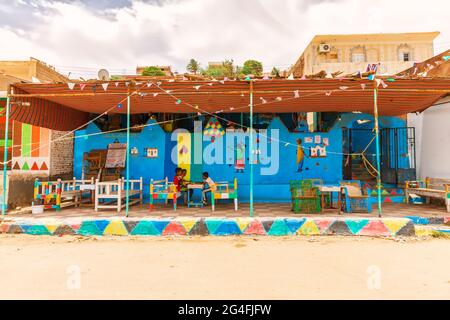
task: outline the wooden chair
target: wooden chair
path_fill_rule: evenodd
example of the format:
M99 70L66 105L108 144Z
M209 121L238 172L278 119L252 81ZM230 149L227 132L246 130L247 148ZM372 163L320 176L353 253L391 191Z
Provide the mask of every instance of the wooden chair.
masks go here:
M61 193L62 189L61 184L61 180L54 182L53 181L43 182L36 178L34 184L34 200L40 200L44 206L44 209L56 209L56 211L61 211Z
M127 185L129 185L129 205L131 205L143 202L143 182L142 177L138 179L125 181L124 177L115 181L108 181L100 182L97 178L95 184L95 211L102 209L114 209L120 212L126 205Z
M345 213L372 213L372 207L370 201L370 191L362 187L361 181L357 180L352 180L350 181L343 181L340 183L341 187L341 195L343 208Z
M175 211L177 207L177 199L181 196L181 192L177 190L176 186L172 183L168 182L167 176L165 179L156 181L151 178L150 185L150 206L149 210L152 212L155 200L164 200L166 204L169 200L173 200L173 207Z
M239 210L238 209L238 191L237 178L235 178L233 182L234 183L223 182L219 182L215 184L215 189L211 191L211 203L212 211L216 210L215 209L215 201L217 201L223 199L233 199L235 211Z

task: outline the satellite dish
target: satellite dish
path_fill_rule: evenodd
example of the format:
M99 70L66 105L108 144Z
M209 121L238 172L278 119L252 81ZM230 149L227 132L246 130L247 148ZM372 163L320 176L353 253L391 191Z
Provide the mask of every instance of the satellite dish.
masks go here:
M100 69L98 72L98 76L99 80L107 81L110 80L110 76L108 71L105 69Z

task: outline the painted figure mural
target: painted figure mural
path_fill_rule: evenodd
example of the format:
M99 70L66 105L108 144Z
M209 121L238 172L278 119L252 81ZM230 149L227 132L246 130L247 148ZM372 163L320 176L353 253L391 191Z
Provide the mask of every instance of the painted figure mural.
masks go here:
M237 173L242 173L244 172L245 164L245 145L242 143L238 143L236 150L236 155L235 168Z
M296 159L297 166L297 172L301 173L303 171L304 159L305 156L304 151L302 146L302 142L301 138L296 140L297 144L297 161Z

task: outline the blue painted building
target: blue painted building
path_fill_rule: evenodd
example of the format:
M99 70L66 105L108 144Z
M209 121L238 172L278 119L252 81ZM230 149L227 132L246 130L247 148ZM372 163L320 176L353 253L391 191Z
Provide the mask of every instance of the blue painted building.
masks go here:
M373 136L373 115L358 113L345 113L337 115L330 123L326 132L297 132L286 126L286 121L277 116L266 122L261 121L261 125L254 135L254 200L258 202L290 202L289 181L312 178L318 178L329 184L338 184L344 177L343 169L345 162L343 128L356 129L363 129L361 134L354 134L352 145L353 152L366 150L370 161L375 160L370 155L375 153L375 143L369 143ZM249 137L244 132L227 127L227 121L220 121L225 134L214 139L193 133L192 129L176 136L171 132L167 132L151 118L141 132L131 133L130 148L138 152L130 156L130 173L132 179L143 176L145 187L145 197L148 201L150 179L160 180L166 177L173 178L175 167L180 166L179 159L188 157L192 162L180 165L190 170L190 178L197 181L201 179L201 172L207 171L214 181L231 181L237 177L240 202L247 202L249 198L250 171L249 166ZM82 177L83 153L96 149L106 149L109 144L115 142L126 143L126 132L103 133L95 123L91 123L83 130L76 131L74 171L77 178ZM380 117L380 128L396 128L405 127L406 123L401 117ZM236 148L240 141L245 147L245 165L242 171L236 169ZM302 171L298 173L297 155L298 149L297 140L302 139L302 146L305 156ZM310 149L318 146L325 148L326 156L312 157ZM157 157L147 157L147 148L157 149ZM401 148L407 148L407 139L400 139ZM195 153L204 155L199 159L194 159ZM231 143L230 136L235 136ZM203 120L203 130L206 123Z

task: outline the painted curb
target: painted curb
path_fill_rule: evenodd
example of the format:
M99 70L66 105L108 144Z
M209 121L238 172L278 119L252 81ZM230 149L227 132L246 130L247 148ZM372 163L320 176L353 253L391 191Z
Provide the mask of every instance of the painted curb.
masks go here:
M311 218L216 218L178 217L165 219L151 218L114 218L104 219L82 218L53 219L49 218L15 219L0 223L0 233L9 234L52 235L56 236L71 235L96 236L196 236L243 236L247 235L260 236L308 236L331 235L360 236L414 236L416 233L413 220L404 218L329 218L325 217Z
M412 220L415 225L442 225L447 224L445 225L450 225L450 216L436 217L431 217L425 218L427 217L413 216L406 216L405 218Z
M450 228L440 227L434 227L417 225L415 227L415 232L417 237L428 237L445 238L450 239Z

